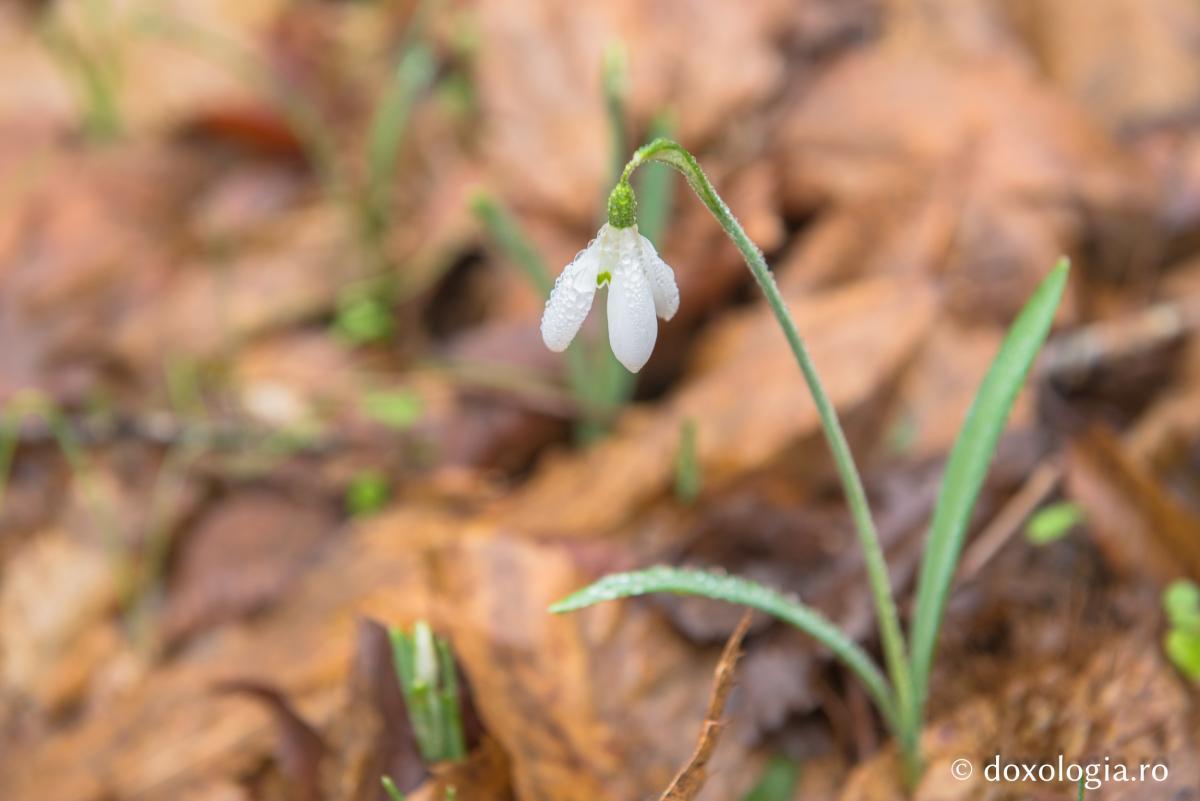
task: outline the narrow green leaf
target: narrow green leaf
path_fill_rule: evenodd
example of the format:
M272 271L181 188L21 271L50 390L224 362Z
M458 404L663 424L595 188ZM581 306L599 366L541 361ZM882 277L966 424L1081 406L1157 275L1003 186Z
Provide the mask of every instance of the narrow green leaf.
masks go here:
M1038 352L1047 336L1067 282L1069 264L1064 257L1037 289L1012 326L982 383L948 459L941 489L934 512L918 583L911 642L914 694L918 712L925 702L933 654L947 598L963 545L968 524L997 443L1015 399Z
M601 602L660 592L707 597L751 607L768 613L800 629L824 645L858 675L889 724L896 725L895 708L891 689L882 673L867 654L817 610L748 579L712 572L663 566L657 566L638 571L610 575L552 605L550 611L557 614L581 609Z

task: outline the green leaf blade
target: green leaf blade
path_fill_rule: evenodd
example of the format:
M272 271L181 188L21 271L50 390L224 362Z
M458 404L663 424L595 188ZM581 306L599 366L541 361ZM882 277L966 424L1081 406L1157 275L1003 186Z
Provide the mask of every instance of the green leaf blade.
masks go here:
M825 646L859 677L889 724L895 726L897 722L892 690L882 673L865 651L843 633L827 618L815 609L750 580L721 573L656 565L643 570L608 575L552 605L550 611L556 614L579 610L602 602L662 592L705 597L750 607L770 614L798 628Z
M1036 290L1012 326L981 385L947 461L942 487L935 507L925 554L919 577L911 642L914 690L918 708L924 703L936 641L949 592L963 546L968 524L998 441L1014 402L1037 355L1048 334L1067 282L1069 263L1064 257Z

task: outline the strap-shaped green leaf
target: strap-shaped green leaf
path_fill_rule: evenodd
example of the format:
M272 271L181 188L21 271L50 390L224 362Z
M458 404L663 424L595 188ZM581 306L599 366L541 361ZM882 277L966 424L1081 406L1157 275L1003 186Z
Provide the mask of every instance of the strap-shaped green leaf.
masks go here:
M959 561L969 521L999 438L1016 397L1036 356L1047 336L1067 281L1070 264L1064 257L1036 290L1012 326L981 385L950 454L932 520L918 584L911 640L912 673L918 712L925 702L933 654L950 587Z
M664 566L657 566L638 571L612 574L552 605L549 611L559 613L581 609L601 602L660 592L700 596L743 605L771 614L805 632L824 645L860 678L887 721L894 727L897 722L895 705L891 689L882 673L865 651L845 635L829 620L813 608L750 580L721 573Z

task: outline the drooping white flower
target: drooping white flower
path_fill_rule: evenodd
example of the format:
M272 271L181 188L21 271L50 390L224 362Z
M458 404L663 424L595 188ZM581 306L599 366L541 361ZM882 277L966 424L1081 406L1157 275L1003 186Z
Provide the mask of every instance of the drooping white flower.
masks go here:
M541 322L541 332L546 346L556 352L564 351L577 334L589 311L598 288L608 286L607 312L610 344L617 359L632 372L638 372L649 359L657 337L657 317L670 321L679 307L679 294L672 269L659 257L652 243L638 232L636 224L614 226L610 200L610 222L602 226L597 236L560 274L548 299Z

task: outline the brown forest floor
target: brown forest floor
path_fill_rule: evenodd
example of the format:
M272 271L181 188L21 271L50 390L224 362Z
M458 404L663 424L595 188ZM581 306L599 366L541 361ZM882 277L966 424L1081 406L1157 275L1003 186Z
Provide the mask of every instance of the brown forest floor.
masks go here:
M37 392L62 412L23 419L0 512L0 799L27 801L241 801L382 799L381 773L431 801L452 781L462 801L630 801L658 796L695 747L721 646L738 622L738 610L693 600L643 599L551 618L547 605L605 572L660 562L721 567L800 594L874 651L872 608L848 519L805 386L736 252L697 200L677 185L662 252L678 276L683 303L608 436L583 449L569 435L579 405L562 388L563 364L537 336L542 300L478 226L468 200L482 186L509 206L555 271L594 235L613 156L600 79L606 46L619 40L628 56L627 125L638 143L664 111L775 268L862 462L904 608L948 446L1006 325L1061 253L1076 265L1052 338L1011 421L982 497L936 661L921 799L1068 799L1073 787L951 780L953 759L1096 757L1170 764L1168 783L1110 785L1089 799L1200 799L1195 691L1163 655L1162 585L1200 574L1200 9L1195 0L759 0L755 2L490 0L435 3L418 36L434 53L433 85L420 94L387 185L394 199L381 229L364 230L345 197L368 179L369 122L402 42L416 37L412 2L29 0L0 6L0 401L11 411ZM739 799L774 753L802 764L797 800L901 799L889 742L860 687L798 632L754 618L703 799ZM472 696L472 757L448 776L431 779L414 752L381 626L427 618L451 640ZM340 310L383 277L386 335L358 346L333 332ZM1078 504L1085 522L1051 545L1033 546L1022 532L1030 513L1059 498ZM681 428L695 426L701 495L687 504L673 491ZM351 514L346 498L367 476L380 476L388 500L370 514ZM113 116L86 88L90 73L113 90Z

